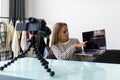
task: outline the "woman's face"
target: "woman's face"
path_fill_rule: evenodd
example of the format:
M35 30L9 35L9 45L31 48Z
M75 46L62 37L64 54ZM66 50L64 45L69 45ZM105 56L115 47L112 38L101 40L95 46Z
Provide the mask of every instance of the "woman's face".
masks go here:
M64 25L61 29L60 32L59 36L60 42L64 42L63 43L69 40L69 35L67 26Z

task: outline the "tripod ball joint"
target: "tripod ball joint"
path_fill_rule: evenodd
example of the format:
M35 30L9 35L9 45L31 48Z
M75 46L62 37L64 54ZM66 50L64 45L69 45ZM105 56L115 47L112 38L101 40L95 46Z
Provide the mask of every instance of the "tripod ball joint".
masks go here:
M44 58L43 60L42 58L40 62L44 62Z
M51 75L52 77L55 75L54 71L51 71L50 73L50 77Z
M55 74L55 72L53 70L52 72L50 68L48 68L47 71L48 72L51 74L49 75L53 77Z
M5 64L4 67L7 67L8 65L9 64Z
M15 57L14 60L17 60L19 58Z
M42 64L44 67L46 63L43 61Z
M43 67L46 69L48 69L48 65L47 64Z
M47 72L51 72L51 69L49 68L48 67Z
M12 63L8 62L8 66L9 65Z
M1 72L3 69L4 71L4 67L0 67Z

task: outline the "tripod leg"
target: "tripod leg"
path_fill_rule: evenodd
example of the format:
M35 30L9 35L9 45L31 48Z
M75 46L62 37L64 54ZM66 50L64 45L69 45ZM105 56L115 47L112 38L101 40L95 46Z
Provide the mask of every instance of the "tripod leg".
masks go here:
M50 76L54 76L55 75L54 71L50 71L52 70L48 67L49 62L48 64L47 59L46 61L40 52L39 51L37 47L36 49L35 42L35 37L33 36L30 41L31 43L28 48L28 49L23 52L19 55L6 64L5 64L2 66L0 68L1 71L5 69L3 68L5 68L12 63L14 63L14 61L15 61L19 58L20 58L26 54L26 52L27 54L29 50L30 52L30 48L33 47L36 55L38 59L38 61L39 59L41 63L47 71L48 72L50 73Z
M45 70L46 68L46 71L50 73L50 76L54 76L56 74L54 73L56 72L52 71L51 70L48 66L49 62L45 59L44 58L38 50L39 49L35 48L35 53L38 60L40 60L42 67L43 65Z
M20 58L26 54L30 49L32 45L30 44L27 50L21 53L19 54L21 55L19 55L13 59L9 62L0 67L1 72L3 70L5 70L3 69L7 67L7 66L12 64L13 62L14 64L14 60L15 61L19 58Z

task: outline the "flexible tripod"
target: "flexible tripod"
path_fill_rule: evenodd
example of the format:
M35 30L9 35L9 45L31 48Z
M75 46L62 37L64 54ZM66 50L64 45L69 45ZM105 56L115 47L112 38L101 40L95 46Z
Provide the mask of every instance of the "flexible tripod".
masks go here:
M30 51L30 48L34 48L34 51L36 56L38 60L40 60L42 66L45 66L43 67L47 70L46 71L50 73L50 76L54 76L55 75L54 71L51 71L51 70L48 66L49 63L47 62L41 54L36 46L36 43L35 36L33 33L32 36L30 40L27 42L30 42L30 44L28 48L26 48L28 49L22 52L20 53L22 54L20 54L9 62L0 67L1 72L3 70L5 70L3 69L8 67L6 66L8 66L13 63L15 63L13 62L17 60L17 59L22 57L26 55L25 54L29 53L27 52Z

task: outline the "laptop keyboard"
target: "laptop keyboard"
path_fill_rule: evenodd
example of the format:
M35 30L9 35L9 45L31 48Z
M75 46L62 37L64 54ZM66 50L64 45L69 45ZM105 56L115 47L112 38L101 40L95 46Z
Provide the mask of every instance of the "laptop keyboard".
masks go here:
M98 49L85 49L84 52L98 52L100 50Z

